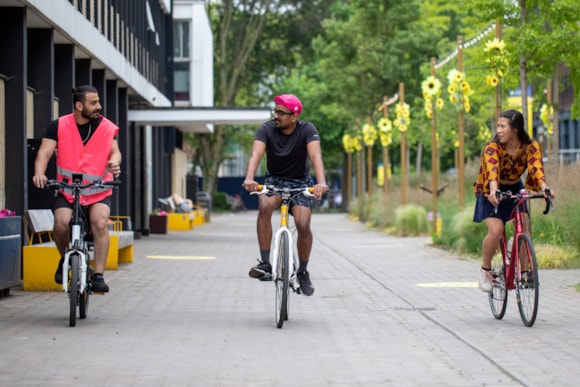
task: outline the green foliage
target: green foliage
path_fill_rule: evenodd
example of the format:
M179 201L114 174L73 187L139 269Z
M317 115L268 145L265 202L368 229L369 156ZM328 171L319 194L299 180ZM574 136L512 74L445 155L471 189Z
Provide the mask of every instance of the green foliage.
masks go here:
M223 192L216 192L213 194L212 201L212 206L214 211L227 211L231 209L231 206L228 204L227 199L227 194Z
M428 231L427 216L427 212L425 208L414 204L409 204L398 208L395 210L395 233L400 236L414 236L425 235Z

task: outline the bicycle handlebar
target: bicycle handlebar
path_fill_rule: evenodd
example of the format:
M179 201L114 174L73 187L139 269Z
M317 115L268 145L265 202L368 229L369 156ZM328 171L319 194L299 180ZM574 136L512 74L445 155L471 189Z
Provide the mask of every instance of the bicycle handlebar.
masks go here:
M504 199L509 199L515 202L522 202L526 200L535 199L545 199L546 206L542 214L548 214L550 210L553 206L551 196L550 188L549 187L544 190L544 193L532 194L525 189L520 190L519 192L514 194L510 191L503 192L499 190L496 191L496 198L500 201ZM494 210L497 214L497 206L495 206Z
M116 179L112 181L94 180L90 182L82 184L82 181L75 180L71 183L52 179L47 181L46 187L59 189L62 188L76 189L74 188L83 189L91 187L117 188L121 185L121 181Z
M313 193L314 191L314 187L286 188L288 187L277 187L273 185L258 185L258 190L250 192L250 195L255 194L259 195L262 194L266 194L273 193L278 194L287 193L293 195L299 194L301 193L308 197L314 197Z

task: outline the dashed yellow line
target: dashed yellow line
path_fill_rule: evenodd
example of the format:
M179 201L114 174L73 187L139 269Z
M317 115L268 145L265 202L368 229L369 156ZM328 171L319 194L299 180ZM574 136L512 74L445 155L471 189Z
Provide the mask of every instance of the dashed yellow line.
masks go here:
M216 257L210 256L187 256L165 255L153 255L151 256L146 256L146 258L153 259L175 260L212 260L216 259Z

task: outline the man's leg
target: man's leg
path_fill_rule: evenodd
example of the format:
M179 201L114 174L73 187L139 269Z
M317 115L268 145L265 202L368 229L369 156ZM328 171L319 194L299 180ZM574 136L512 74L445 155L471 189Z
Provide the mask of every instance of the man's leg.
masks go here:
M105 283L103 277L110 243L108 229L108 221L110 214L110 208L107 204L101 203L95 203L89 207L91 227L94 240L94 264L93 287L96 292L108 292L108 287Z
M313 236L310 228L311 216L311 211L309 208L302 206L293 206L292 211L298 235L297 240L297 246L300 265L299 271L302 272L306 271L313 242Z
M271 218L274 210L280 203L282 199L277 196L272 196L270 197L261 195L263 196L259 196L259 205L257 223L257 230L258 242L261 258L261 263L250 269L249 275L254 278L269 280L271 279L271 263L269 262L269 258L272 235L272 229Z
M54 220L53 237L61 258L55 273L55 282L62 285L62 268L66 247L68 246L70 239L70 222L72 214L72 209L65 207L57 207L54 211Z
M310 228L311 216L311 211L308 207L296 205L292 208L292 212L298 234L297 241L297 245L299 260L299 266L297 275L302 293L308 296L312 295L315 290L310 280L309 273L307 270L308 263L313 241L313 236Z

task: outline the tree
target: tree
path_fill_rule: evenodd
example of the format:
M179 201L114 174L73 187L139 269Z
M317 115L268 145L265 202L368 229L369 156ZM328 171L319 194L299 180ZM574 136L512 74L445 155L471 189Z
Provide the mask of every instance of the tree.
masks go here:
M284 0L230 0L212 1L208 0L206 4L214 35L215 97L215 105L224 107L239 106L253 106L271 101L272 95L272 87L297 63L302 62L302 58L308 55L308 50L303 51L299 48L308 47L311 36L316 34L319 27L322 14L331 0L298 1ZM216 190L219 167L228 156L228 146L233 140L249 136L238 127L229 127L221 125L214 127L214 133L196 136L191 142L195 150L196 163L202 166L204 174L204 190L212 193ZM301 17L303 12L311 17Z
M506 43L514 57L511 63L518 63L517 68L522 101L522 113L528 118L528 108L525 102L528 98L528 85L530 81L538 90L544 90L547 81L553 77L560 65L567 65L573 70L570 79L577 96L580 96L580 74L577 64L580 58L577 48L580 44L580 27L578 23L578 15L580 15L580 3L575 0L519 0L515 2L505 2L501 0L475 0L468 3L468 7L479 10L480 18L484 20L499 20L507 27L505 31ZM576 97L572 109L572 116L576 118L580 117L580 100ZM554 126L554 138L558 138L557 125ZM554 153L558 154L558 149L554 149Z

